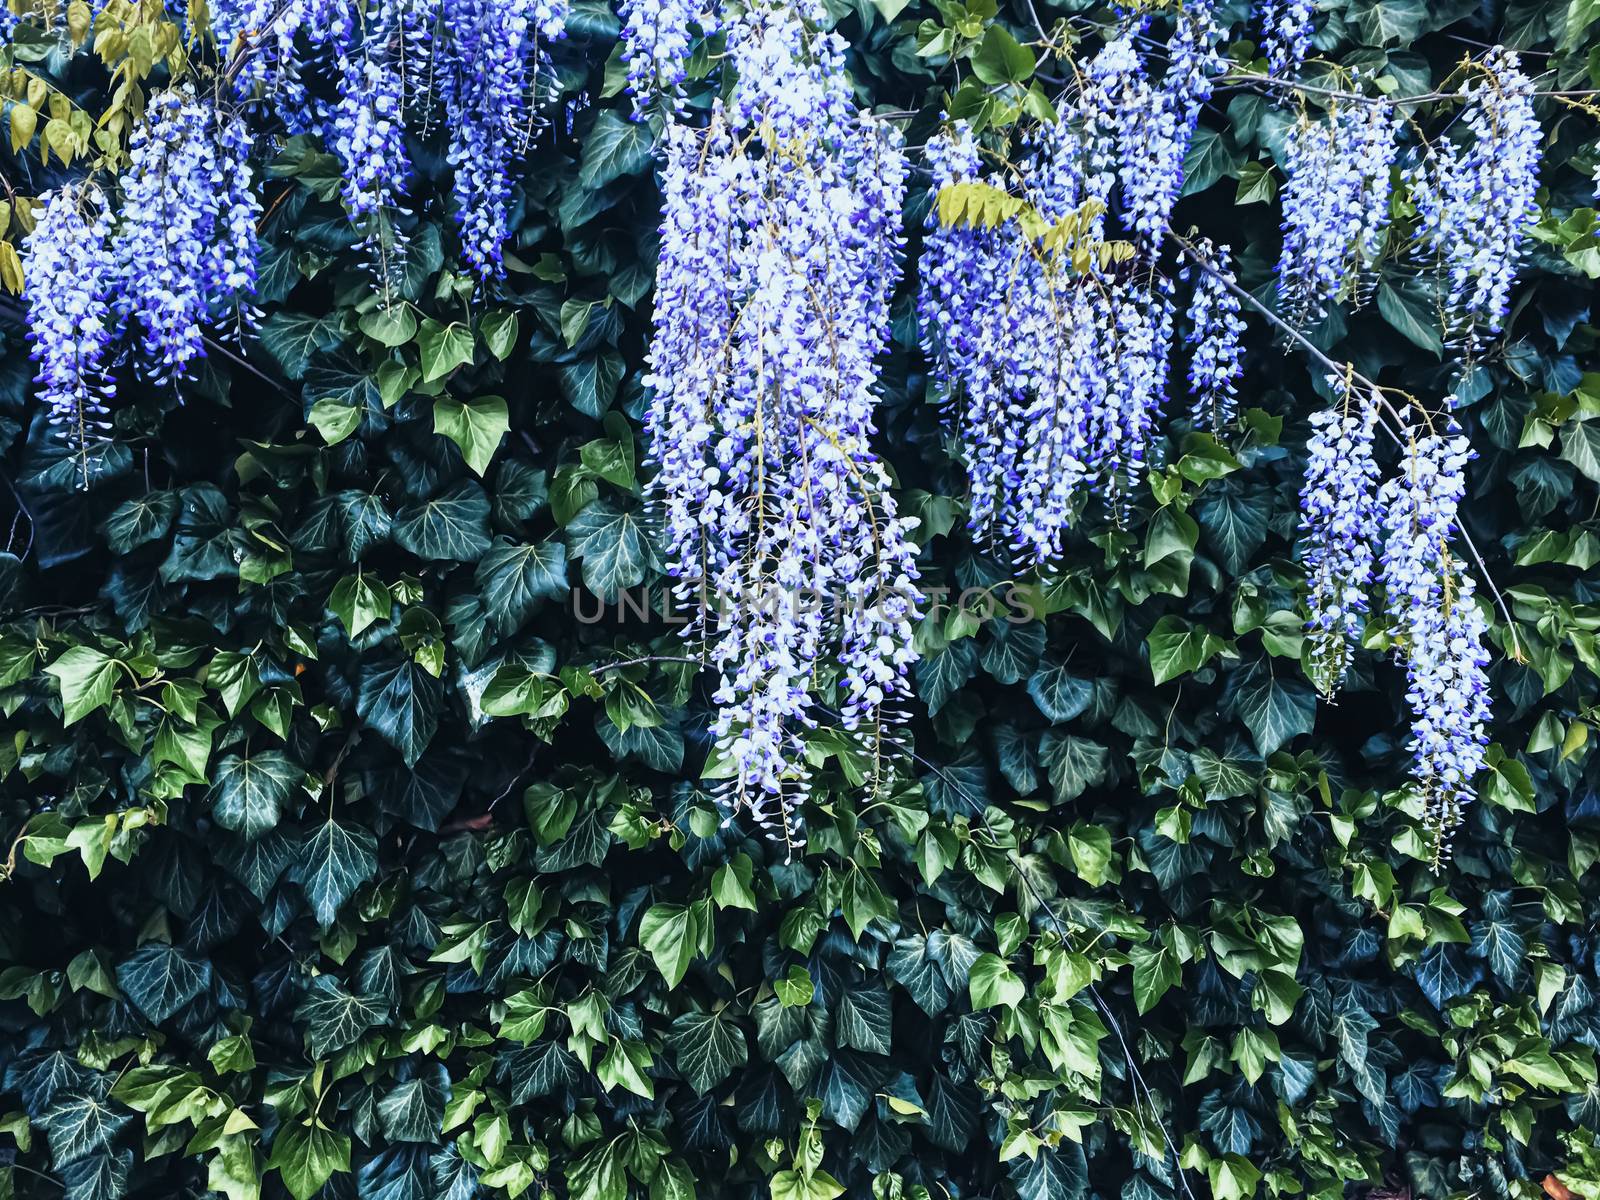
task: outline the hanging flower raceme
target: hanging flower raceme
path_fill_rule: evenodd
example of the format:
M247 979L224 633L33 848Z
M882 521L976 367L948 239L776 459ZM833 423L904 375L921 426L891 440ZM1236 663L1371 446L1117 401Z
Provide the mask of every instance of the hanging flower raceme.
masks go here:
M441 22L450 35L440 72L440 83L450 137L447 160L455 167L454 187L464 258L481 280L496 278L503 272L502 249L509 234L514 165L525 151L535 127L532 95L551 74L540 41L562 36L567 7L542 0L443 0Z
M1466 105L1460 119L1461 140L1441 137L1411 174L1412 194L1418 213L1418 239L1420 252L1440 265L1447 332L1475 348L1484 336L1500 332L1505 322L1526 239L1540 212L1536 201L1540 131L1534 110L1532 81L1520 70L1514 53L1500 47L1489 52L1460 89Z
M205 290L215 317L231 305L244 321L252 320L257 313L251 302L258 281L258 244L257 227L263 211L250 160L254 140L243 118L236 114L218 112L212 115L220 180L217 209L205 273Z
M634 113L636 118L653 103L665 102L668 107L676 108L681 97L694 26L698 26L703 36L709 36L717 31L716 15L702 2L691 0L621 0L620 12L623 22L621 41L623 56L627 66L628 87L634 98Z
M223 140L212 110L186 90L172 89L151 99L144 122L130 139L129 163L121 178L122 204L114 239L117 310L123 319L136 324L142 349L138 363L158 381L182 376L191 360L203 354L203 326L234 297L235 285L254 282L254 235L245 229L258 212L240 162L249 149L244 130L232 126Z
M1218 431L1233 423L1236 415L1236 389L1243 370L1241 339L1245 328L1240 302L1231 288L1238 286L1231 267L1231 255L1227 246L1215 248L1203 239L1198 249L1212 268L1190 267L1184 277L1193 279L1193 291L1188 314L1192 352L1189 375L1194 425Z
M307 74L329 73L341 79L350 67L348 54L356 36L361 7L346 0L213 0L210 26L237 100L266 106L291 134L322 132L326 115L314 103L303 79Z
M1428 433L1413 440L1398 475L1383 484L1378 501L1386 533L1381 565L1387 619L1406 666L1412 723L1409 745L1413 755L1412 778L1441 834L1441 848L1463 805L1475 796L1475 779L1484 765L1490 709L1487 686L1486 620L1475 601L1473 582L1449 551L1465 486L1464 467L1473 455L1464 436Z
M351 216L364 231L363 244L377 255L377 273L387 288L400 265L400 238L391 217L406 210L400 205L408 186L411 167L405 136L405 115L408 98L407 53L415 47L408 39L406 0L380 0L375 11L370 13L360 47L350 52L340 83L339 96L329 123L327 142L344 163L343 200Z
M1145 271L1124 279L1103 241L1103 141L1096 127L1101 98L1092 97L1083 112L1044 128L1026 144L1027 158L985 177L966 129L931 143L930 162L939 194L925 242L919 312L935 385L948 401L951 423L962 444L970 481L969 524L980 541L1000 542L1027 562L1044 565L1057 557L1091 490L1120 511L1144 468L1147 444L1165 402L1173 316L1170 283ZM1023 178L1020 198L1028 219L991 223L954 220L963 188L996 194L1018 174Z
M688 596L703 587L721 608L697 627L720 674L714 735L733 782L730 809L748 808L763 825L780 823L789 842L798 840L797 807L806 790L805 730L835 713L847 729L875 725L881 706L901 691L908 663L915 569L909 522L897 517L883 467L871 450L877 357L888 339L888 302L898 271L900 209L906 166L896 131L855 108L838 39L816 31L794 8L756 6L729 30L729 55L738 83L728 106L715 108L706 130L674 126L667 133L663 171L664 209L649 382L654 396L646 419L659 469L652 488L664 511L671 570Z
M1016 340L1033 315L1037 272L1025 245L1009 227L991 228L973 224L945 225L935 204L930 208L921 262L918 307L923 346L934 368L931 376L965 450L969 486L968 525L982 540L994 536L999 515L1007 511L1021 443L1021 423L1012 412L1024 397L1007 370L1013 351L1022 349ZM930 140L925 152L935 189L984 179L978 149L965 123L958 123L951 134ZM1070 194L1073 184L1058 181L1048 195ZM1048 351L1050 342L1031 341L1026 346ZM1070 173L1076 164L1059 164Z
M1319 320L1328 306L1343 299L1359 297L1383 251L1389 220L1392 163L1396 146L1398 116L1388 105L1337 101L1327 120L1313 121L1303 117L1289 132L1286 142L1286 185L1283 192L1283 250L1279 272L1279 288L1290 319Z
M1261 22L1270 75L1283 78L1297 73L1309 51L1313 28L1314 0L1266 0L1261 9Z
M111 298L115 269L109 253L110 216L99 192L67 186L42 196L43 209L24 242L28 255L26 291L32 357L38 365L36 378L39 397L49 410L50 417L78 458L80 486L89 482L89 454L108 431L107 407L112 385L107 368L113 333Z
M1203 106L1223 65L1215 47L1216 33L1207 4L1178 11L1167 49L1168 66L1159 81L1152 82L1135 44L1138 30L1131 30L1107 43L1089 64L1080 108L1090 162L1090 194L1109 202L1112 141L1120 174L1124 223L1147 248L1154 247L1166 233L1168 220L1182 190L1185 157Z
M1309 659L1311 679L1322 695L1332 698L1343 684L1354 649L1360 645L1380 537L1378 502L1380 472L1373 455L1378 409L1376 400L1346 387L1344 403L1312 415L1306 471L1301 494L1301 549L1308 582L1310 617L1306 625L1311 645Z

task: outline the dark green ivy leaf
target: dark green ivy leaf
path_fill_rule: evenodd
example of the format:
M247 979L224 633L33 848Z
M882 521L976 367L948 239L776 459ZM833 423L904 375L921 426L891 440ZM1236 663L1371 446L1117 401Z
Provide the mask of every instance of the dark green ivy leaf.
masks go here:
M399 752L408 767L414 767L435 734L444 702L443 682L411 658L398 660L370 662L362 666L357 699L357 712L364 723L376 731Z
M490 508L489 502L481 486L469 480L462 480L437 497L402 510L395 518L391 535L396 544L420 558L435 561L475 562L491 548L487 525Z
M249 840L258 838L277 826L282 811L292 798L296 787L304 778L305 772L293 763L281 749L269 749L246 756L230 753L216 763L212 791L212 814L217 823Z
M1252 662L1230 675L1226 691L1231 697L1233 711L1249 728L1258 751L1264 755L1274 752L1295 736L1310 732L1314 725L1316 708L1315 693L1301 677L1278 673L1272 660L1264 658Z
M620 110L607 108L600 111L584 142L578 180L588 189L597 189L623 176L644 171L651 161L650 151L654 141L654 131L650 122L632 120Z
M747 1062L748 1052L744 1033L732 1020L724 1008L714 1013L698 1012L684 1013L674 1020L667 1041L673 1052L676 1068L697 1094L704 1094L728 1077L736 1067Z
M638 511L621 508L607 497L588 504L566 528L572 555L582 560L583 583L595 595L605 600L615 600L624 589L638 585L657 564Z
M361 884L372 878L377 872L376 839L370 830L359 826L343 824L330 817L318 829L302 850L295 874L311 904L319 924L325 928L333 923L340 908Z
M296 1018L306 1022L309 1049L313 1057L320 1060L351 1045L364 1033L382 1023L387 1017L387 1007L379 996L349 992L334 976L322 975L312 980L309 990L296 1009Z
M116 971L118 986L131 1003L152 1022L159 1023L168 1019L209 990L212 980L212 969L209 961L191 956L179 948L164 942L148 942L118 966Z

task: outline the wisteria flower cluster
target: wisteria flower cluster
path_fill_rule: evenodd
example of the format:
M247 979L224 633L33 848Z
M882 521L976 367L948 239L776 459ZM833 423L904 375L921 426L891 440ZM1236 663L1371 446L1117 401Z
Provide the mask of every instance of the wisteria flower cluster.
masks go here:
M317 133L345 164L344 200L351 215L363 226L369 247L399 246L392 218L402 214L413 168L406 140L409 112L429 122L436 98L446 128L463 259L482 281L503 274L503 247L510 234L516 165L542 122L537 110L553 87L553 72L545 46L564 35L568 9L565 0L286 0L216 0L213 26L240 100L267 104L290 132ZM338 99L325 108L313 103L304 80L320 75L337 79Z
M1466 105L1459 121L1461 138L1444 138L1433 145L1410 175L1418 217L1418 242L1422 253L1439 263L1444 289L1443 305L1450 332L1475 347L1483 336L1499 332L1504 326L1527 235L1538 217L1537 193L1540 131L1533 104L1533 86L1512 52L1499 46L1484 56L1460 90Z
M912 523L897 516L883 466L871 448L878 356L888 337L888 300L898 273L900 206L907 167L897 132L855 108L838 38L816 32L823 11L757 4L729 29L728 53L738 82L728 105L716 107L705 130L677 124L666 134L662 241L648 382L654 394L646 422L659 469L653 488L664 512L671 571L687 590L706 586L725 608L701 630L720 675L714 735L733 776L730 810L748 809L763 826L779 824L791 845L800 837L798 806L807 786L802 740L805 731L835 711L845 729L874 728L880 708L903 689L915 603Z
M1191 413L1196 427L1219 431L1235 422L1237 407L1237 386L1243 371L1242 337L1245 329L1231 264L1231 253L1226 246L1213 248L1208 240L1202 240L1197 248L1211 268L1192 267L1183 272L1186 278L1193 277L1193 295L1187 315L1193 349L1188 376L1192 401Z
M121 208L115 214L98 189L62 188L50 196L27 244L30 256L26 295L41 394L74 448L83 453L104 429L105 408L111 397L110 360L120 333L127 329L137 342L136 367L159 383L184 376L195 358L204 354L204 330L232 312L244 320L254 316L248 298L256 282L256 224L261 212L249 165L251 138L241 121L217 113L187 89L171 89L151 97L144 122L131 138L128 163L120 178Z
M1166 48L1167 67L1158 81L1151 81L1145 60L1136 49L1143 25L1137 25L1108 42L1089 64L1077 115L1085 135L1087 193L1109 203L1114 167L1120 179L1124 224L1149 250L1165 237L1168 220L1183 187L1185 159L1202 107L1212 94L1214 78L1224 67L1216 46L1218 36L1208 3L1196 3L1175 11L1173 29Z
M46 195L34 229L26 238L31 355L37 363L38 395L79 460L80 487L89 484L89 452L105 435L112 381L108 373L109 349L116 333L112 311L112 285L116 274L110 247L111 220L105 200L96 190L65 186Z
M619 9L623 22L621 46L627 69L628 88L634 97L634 113L636 120L652 104L662 102L675 109L679 103L695 26L706 36L714 35L719 25L716 13L702 0L621 0Z
M1464 466L1473 456L1464 435L1429 433L1415 437L1396 476L1383 484L1378 499L1386 535L1381 560L1387 619L1405 661L1413 720L1409 745L1413 755L1412 775L1441 833L1459 821L1460 808L1475 796L1474 781L1484 765L1490 709L1487 680L1486 620L1474 597L1474 583L1451 554L1450 545L1465 487Z
M1354 649L1360 645L1373 581L1377 547L1381 540L1378 497L1381 476L1373 451L1379 409L1374 398L1346 387L1344 404L1314 413L1301 501L1301 552L1308 580L1310 653L1308 657L1312 681L1323 695L1332 698L1343 685Z
M966 456L970 485L969 524L978 537L1003 544L1028 563L1044 564L1056 559L1091 487L1120 508L1144 468L1148 447L1166 398L1174 314L1171 283L1151 267L1126 274L1088 255L1087 265L1048 247L1020 224L948 225L931 212L920 272L919 313L925 346ZM985 172L969 131L962 127L928 145L934 189L979 182L1005 191L1018 173L1029 211L1048 226L1072 225L1075 245L1098 248L1107 232L1108 207L1120 188L1120 221L1150 260L1162 243L1182 184L1184 155L1218 63L1208 5L1195 5L1175 15L1164 74L1153 83L1137 47L1140 25L1109 41L1088 65L1076 107L1029 139L1023 162ZM1218 290L1196 298L1192 317L1204 322L1196 365L1209 408L1229 409L1238 368L1238 306Z
M1286 137L1286 185L1283 192L1283 250L1279 271L1279 288L1291 319L1319 319L1329 305L1361 294L1383 252L1390 219L1391 169L1397 147L1398 116L1390 106L1350 100L1336 102L1326 121L1301 118Z
M1303 64L1309 50L1313 31L1313 18L1315 7L1313 0L1267 0L1261 7L1261 25L1270 74L1280 78L1294 75Z
M113 242L115 307L122 320L136 325L141 341L140 367L162 382L181 376L193 359L203 353L203 327L254 280L255 230L260 205L250 184L248 133L231 122L220 131L214 111L188 91L170 90L151 98L146 119L131 139L128 165L121 178L122 202Z

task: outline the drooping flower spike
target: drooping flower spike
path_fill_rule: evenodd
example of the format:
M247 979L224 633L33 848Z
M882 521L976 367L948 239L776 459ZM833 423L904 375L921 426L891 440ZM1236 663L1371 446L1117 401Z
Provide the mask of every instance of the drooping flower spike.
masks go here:
M1315 687L1330 699L1341 689L1355 649L1360 646L1381 535L1378 502L1380 472L1374 457L1374 441L1378 418L1378 400L1343 381L1333 380L1345 392L1341 403L1311 416L1312 433L1307 443L1307 465L1301 496L1301 555L1307 575L1310 616L1307 624L1309 672Z
M109 373L109 351L114 335L111 301L114 272L109 243L111 220L105 199L95 188L80 189L69 185L42 196L43 209L24 243L28 256L25 298L28 304L31 356L37 364L38 396L78 462L79 487L89 486L91 454L108 432L108 406L112 383Z
M1419 433L1408 447L1398 474L1384 484L1378 497L1386 536L1382 557L1386 617L1405 663L1412 724L1408 745L1413 755L1412 778L1440 835L1439 852L1446 851L1449 831L1459 820L1461 809L1474 798L1488 743L1487 622L1474 597L1474 583L1450 549L1465 489L1465 465L1474 456L1464 435Z
M1460 90L1465 103L1455 135L1436 139L1409 176L1418 213L1417 244L1424 262L1436 263L1442 277L1447 334L1472 350L1503 328L1529 231L1537 220L1538 156L1541 134L1533 104L1533 85L1510 50L1498 46L1472 67Z
M1236 416L1238 383L1243 371L1243 350L1241 340L1245 328L1240 302L1229 285L1238 286L1231 267L1231 253L1226 246L1213 248L1207 239L1197 245L1201 255L1212 265L1212 271L1191 265L1183 274L1194 283L1188 314L1192 350L1189 372L1192 417L1196 426L1217 432L1232 424Z
M855 107L838 39L816 29L822 13L758 3L729 28L729 59L738 80L729 104L715 107L707 129L669 126L663 166L664 206L646 423L659 469L652 488L663 511L672 572L687 599L704 588L722 609L694 625L719 673L713 734L731 778L728 812L747 810L795 846L802 836L799 808L808 791L805 733L834 711L847 729L872 727L883 704L905 688L916 573L909 523L897 516L883 466L872 450L878 355L888 340L889 296L899 269L899 214L907 164L896 131Z

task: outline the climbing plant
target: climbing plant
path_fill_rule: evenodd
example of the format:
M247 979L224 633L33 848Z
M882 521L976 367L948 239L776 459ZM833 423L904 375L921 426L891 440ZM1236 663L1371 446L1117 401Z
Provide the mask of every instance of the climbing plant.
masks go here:
M1600 371L1595 362L1597 5L1344 0L1308 5L860 0L817 9L514 0L27 3L9 13L0 216L0 515L0 1196L447 1199L540 1193L579 1199L1023 1197L1532 1196L1551 1173L1581 1195L1600 1188L1597 789ZM815 586L881 602L766 608Z

